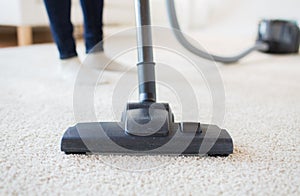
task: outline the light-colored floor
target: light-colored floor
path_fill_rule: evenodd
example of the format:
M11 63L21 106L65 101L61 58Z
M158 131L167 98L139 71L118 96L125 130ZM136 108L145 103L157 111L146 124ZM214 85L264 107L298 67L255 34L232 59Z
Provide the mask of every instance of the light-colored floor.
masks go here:
M60 140L65 129L76 122L73 111L73 86L61 80L56 70L58 64L56 48L52 43L27 47L0 49L0 129L1 133L0 158L0 195L15 194L31 195L52 194L78 194L107 195L112 193L123 195L173 195L173 193L191 195L300 195L300 189L300 102L300 55L282 56L274 56L256 53L243 60L239 64L228 66L217 65L219 71L224 83L226 99L224 122L220 125L228 130L234 139L234 154L224 158L149 156L137 156L65 155L60 150ZM189 81L197 93L201 122L209 122L212 110L209 89L201 79L201 74L193 72L193 68L176 57L167 50L163 50L157 57L163 62L168 62L188 76ZM111 83L98 86L95 91L95 107L99 119L113 120L111 109L111 97L121 73L106 72L104 75ZM207 36L202 42L211 43L209 49L219 52L237 51L252 41L241 39L230 45L220 45L217 39ZM107 41L107 53L115 56L117 48L127 48L127 44L133 44L134 37L130 35ZM172 102L177 119L181 115L171 94L159 92L159 99ZM134 66L135 54L130 52L117 59L128 65ZM202 69L208 69L214 65L203 61L197 61ZM79 43L79 52L83 52L83 44ZM181 86L175 79L174 86ZM134 72L129 74L135 80ZM162 92L168 91L162 87ZM164 73L166 77L173 77Z

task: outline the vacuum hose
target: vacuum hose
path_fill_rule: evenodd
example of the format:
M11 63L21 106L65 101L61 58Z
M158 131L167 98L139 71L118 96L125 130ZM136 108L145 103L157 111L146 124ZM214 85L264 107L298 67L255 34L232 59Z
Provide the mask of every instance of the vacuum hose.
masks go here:
M181 31L178 21L175 7L174 0L166 0L167 6L167 11L169 19L170 24L172 28L174 34L176 38L183 47L192 53L202 58L219 62L226 63L234 63L252 52L257 50L264 51L268 50L268 45L265 43L259 42L257 43L253 46L249 48L237 55L228 57L219 56L211 54L208 53L196 47L191 43L187 40Z

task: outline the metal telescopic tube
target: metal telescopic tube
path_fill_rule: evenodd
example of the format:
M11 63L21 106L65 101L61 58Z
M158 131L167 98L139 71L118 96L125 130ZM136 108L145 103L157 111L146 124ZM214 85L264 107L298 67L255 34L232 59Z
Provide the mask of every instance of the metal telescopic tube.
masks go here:
M156 95L155 74L155 70L154 68L155 64L153 60L152 36L151 28L150 7L149 0L135 0L136 23L137 31L137 36L138 58L138 65L137 63L138 70L139 92L139 98L140 102L144 102L148 101L155 102L156 100Z

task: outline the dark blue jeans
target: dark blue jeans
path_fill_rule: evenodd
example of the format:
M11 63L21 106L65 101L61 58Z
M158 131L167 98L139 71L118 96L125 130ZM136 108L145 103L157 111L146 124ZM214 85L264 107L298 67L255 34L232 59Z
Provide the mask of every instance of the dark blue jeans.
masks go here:
M44 0L44 1L49 18L51 31L55 42L58 48L61 59L65 59L77 56L76 47L75 41L73 35L73 26L71 22L71 0ZM99 51L103 51L103 46L100 42L102 41L103 35L102 26L103 4L103 0L80 0L81 5L84 17L84 36L86 49L86 53L90 52L93 48L93 52Z

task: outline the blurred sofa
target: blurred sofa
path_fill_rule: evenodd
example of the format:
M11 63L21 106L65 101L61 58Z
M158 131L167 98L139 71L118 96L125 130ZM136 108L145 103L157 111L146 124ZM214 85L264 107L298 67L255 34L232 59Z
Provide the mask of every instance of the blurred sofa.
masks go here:
M0 0L0 25L14 26L17 27L18 43L20 45L28 45L32 43L32 27L39 26L48 26L48 20L45 8L42 0ZM134 17L134 6L131 5L134 3L128 4L129 1L111 0L105 1L104 22L106 24L134 24L134 20L131 19ZM82 13L80 5L79 0L72 0L72 21L74 25L81 25L83 20L82 17Z

